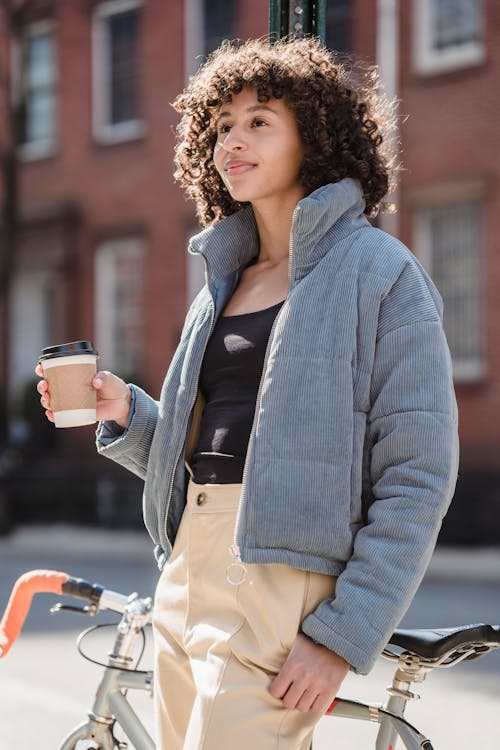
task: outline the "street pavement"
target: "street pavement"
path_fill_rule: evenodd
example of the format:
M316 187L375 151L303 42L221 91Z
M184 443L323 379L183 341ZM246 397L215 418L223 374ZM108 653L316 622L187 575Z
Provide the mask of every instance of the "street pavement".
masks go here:
M83 660L74 647L75 635L94 622L80 617L64 614L53 617L47 612L56 599L49 594L36 597L22 636L5 659L0 661L0 750L56 750L63 735L75 724L82 720L91 705L100 674L98 667ZM149 539L143 531L114 531L59 525L22 527L11 535L0 539L0 610L6 605L10 588L17 577L27 570L35 568L54 568L98 582L108 588L126 593L138 591L142 597L153 593L157 575ZM500 651L486 658L433 674L417 689L423 700L413 702L408 709L408 719L430 737L436 750L498 750L500 746ZM441 627L478 622L500 623L500 547L495 549L439 547L415 599L402 624L409 627ZM316 731L314 750L363 750L373 746L376 726L341 719L323 718ZM349 674L340 692L343 697L379 702L385 701L385 686L391 682L393 666L381 659L368 678ZM87 649L93 658L104 659L112 644L110 633L100 630L88 640ZM153 732L152 700L142 694L133 703L147 727ZM149 641L142 668L152 667L152 650Z

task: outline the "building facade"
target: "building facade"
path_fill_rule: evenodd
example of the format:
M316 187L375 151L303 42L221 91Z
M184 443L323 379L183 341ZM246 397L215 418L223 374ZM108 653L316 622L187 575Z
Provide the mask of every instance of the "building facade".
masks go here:
M4 309L9 330L2 343L3 389L9 404L10 441L23 440L41 417L30 412L27 429L26 389L32 387L34 363L42 346L64 340L93 339L100 353L100 366L140 382L156 397L176 344L185 310L202 281L202 268L186 255L186 239L198 229L192 209L173 182L172 156L177 116L170 104L207 53L224 38L264 37L268 28L268 0L34 0L25 3L13 33L4 9L0 37L4 87L0 92L3 129L12 103L23 102L16 130L19 186L19 229L14 268ZM500 505L496 484L500 474L500 315L497 291L500 274L500 257L496 250L500 212L498 126L500 106L496 94L500 80L500 6L492 0L328 0L327 43L333 48L378 64L387 93L398 98L404 169L394 199L399 211L392 217L379 219L382 226L401 238L429 270L445 301L445 325L452 353L460 416L462 459L459 509L452 535L460 535L469 496L482 486L483 514ZM91 466L105 506L113 484L93 453L90 429L82 428L46 441L58 457L57 466Z
M500 474L500 299L497 291L500 280L499 232L500 228L500 157L499 102L495 94L500 78L500 5L490 0L421 0L399 3L399 75L398 96L401 100L401 114L407 118L401 127L405 171L401 177L399 234L430 272L443 297L445 327L452 355L460 418L461 464L455 503L445 525L451 539L500 542L500 493L497 485Z

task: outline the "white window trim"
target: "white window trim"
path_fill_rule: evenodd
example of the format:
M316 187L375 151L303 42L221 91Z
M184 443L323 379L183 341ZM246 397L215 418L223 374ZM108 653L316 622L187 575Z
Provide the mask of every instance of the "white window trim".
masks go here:
M105 21L113 15L142 7L142 0L109 0L98 5L93 14L91 31L92 47L92 127L94 140L104 146L136 139L143 137L146 131L144 119L137 119L113 125L109 124L109 67L107 63L107 51L109 43Z
M17 154L22 162L34 161L54 156L56 154L59 140L58 123L58 98L57 94L59 79L58 74L59 70L57 62L54 66L54 89L56 93L54 100L54 127L52 139L42 142L29 142L18 145ZM24 73L22 55L22 47L14 40L11 45L10 54L11 69L12 73L10 98L13 105L18 103L23 94L23 79ZM54 50L54 56L57 60L56 24L52 19L45 19L28 25L23 32L23 39L44 34L52 34Z
M446 196L446 187L436 193L437 200L424 203L417 199L414 205L413 226L413 247L415 255L429 273L432 266L432 259L430 226L425 214L426 209L445 207L459 202L476 201L483 195L483 191L479 189L479 182L476 189L467 194L465 185L463 190L459 188L455 191L451 189L447 199ZM452 357L452 368L454 381L460 384L475 383L485 378L487 374L486 349L484 338L484 324L481 328L481 334L483 338L481 342L483 355L474 360L462 360ZM480 300L482 317L484 322L484 294ZM483 256L482 248L480 248L480 255Z
M199 66L204 45L204 31L205 23L203 5L203 0L184 0L184 73L186 82L196 71Z
M19 268L13 279L12 286L9 293L9 302L10 318L9 323L11 342L9 352L7 390L9 395L13 397L16 392L32 375L32 367L28 362L33 359L33 354L41 350L51 338L52 333L49 315L45 303L44 296L47 291L53 294L54 278L55 274L53 270L41 267L27 267Z
M112 369L117 366L116 343L113 335L114 311L109 300L110 291L114 289L116 257L126 255L136 258L143 258L145 251L144 240L139 236L132 236L106 240L100 243L96 251L94 271L95 275L95 333L94 338L97 344L97 348L105 366Z
M471 42L467 45L459 45L440 51L433 51L430 47L431 5L432 0L413 0L413 63L415 71L421 75L431 75L449 72L482 64L485 60L486 53L484 42Z

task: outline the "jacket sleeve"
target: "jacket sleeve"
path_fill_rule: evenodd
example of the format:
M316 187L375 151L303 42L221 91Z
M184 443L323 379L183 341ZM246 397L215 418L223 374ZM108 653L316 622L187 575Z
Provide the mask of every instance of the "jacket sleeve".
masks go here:
M441 524L454 492L458 465L457 411L452 379L450 358L438 310L439 303L424 277L413 268L414 285L401 281L400 286L411 288L411 295L399 295L397 287L382 306L371 384L371 408L368 416L366 440L368 455L369 484L374 499L368 512L367 522L356 534L352 556L338 579L334 599L325 601L301 623L303 632L345 658L356 672L368 673L412 601L430 560ZM427 312L423 317L417 312L422 305Z
M132 392L131 412L125 430L120 429L114 422L99 422L96 434L96 444L98 452L102 455L113 460L144 480L146 476L150 449L158 418L158 403L140 388L134 385L130 385Z
M96 443L97 451L102 455L113 460L145 481L152 441L157 426L160 404L137 386L129 383L132 393L132 403L128 422L125 431L114 422L107 421L99 423L96 434ZM186 316L181 334L181 339L189 333L200 308L206 301L208 292L205 286L199 293L191 305Z

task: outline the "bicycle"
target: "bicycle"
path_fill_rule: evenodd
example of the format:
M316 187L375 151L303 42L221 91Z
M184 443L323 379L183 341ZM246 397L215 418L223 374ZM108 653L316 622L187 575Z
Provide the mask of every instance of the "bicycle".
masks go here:
M135 750L155 750L155 743L127 699L127 690L141 690L153 693L153 672L138 669L142 652L133 666L133 655L140 637L144 638L144 629L151 621L153 603L151 597L141 598L136 592L128 596L61 572L34 570L24 574L15 583L4 615L0 623L0 657L6 655L20 633L30 608L32 597L37 593L64 594L86 602L86 606L78 607L58 603L50 610L55 613L65 611L76 612L93 617L99 612L107 610L123 615L116 627L115 643L106 663L100 663L104 669L94 702L86 720L73 729L62 741L58 750L125 750L129 744L116 738L115 729L119 726ZM408 750L433 750L432 741L406 720L404 714L408 702L417 697L412 691L412 685L421 683L434 668L449 668L461 662L479 658L500 647L500 625L477 624L443 629L396 629L382 655L397 663L392 685L387 689L389 696L384 704L361 702L337 697L325 713L329 716L374 722L379 725L374 750L394 750L398 737ZM94 627L79 635L79 649L82 640Z

